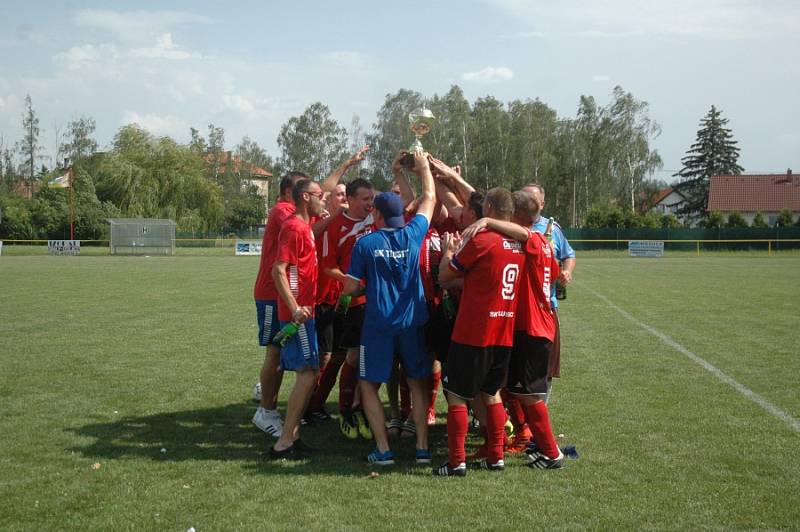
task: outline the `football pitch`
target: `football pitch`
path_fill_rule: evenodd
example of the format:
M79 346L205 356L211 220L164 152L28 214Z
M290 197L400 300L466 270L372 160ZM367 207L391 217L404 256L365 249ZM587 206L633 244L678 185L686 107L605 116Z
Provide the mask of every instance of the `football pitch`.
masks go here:
M394 442L399 465L381 469L364 463L372 442L344 440L334 420L303 429L303 439L319 450L312 460L294 463L269 461L267 451L273 441L249 424L255 408L250 396L264 354L257 345L252 286L258 265L257 257L183 256L165 258L0 256L0 530L366 530L685 529L797 529L800 521L800 256L736 253L656 259L606 257L579 253L575 278L560 312L562 324L562 378L555 383L551 414L561 445L575 445L580 456L556 471L530 470L519 457L507 457L504 473L469 471L467 478L434 478L429 467L414 466L412 441ZM435 465L446 457L445 403L440 395L431 441ZM281 410L294 379L287 373L282 390ZM480 442L476 434L469 435L468 451ZM334 389L327 410L336 412Z

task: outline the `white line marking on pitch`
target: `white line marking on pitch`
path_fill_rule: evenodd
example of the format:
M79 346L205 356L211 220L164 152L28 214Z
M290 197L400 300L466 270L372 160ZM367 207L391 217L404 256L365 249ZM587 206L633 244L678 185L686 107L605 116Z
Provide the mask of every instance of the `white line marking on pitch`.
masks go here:
M741 394L752 401L777 418L787 424L796 431L800 432L800 422L796 419L753 391L741 384L707 361L687 349L667 335L649 325L638 320L633 316L601 294L581 283L582 287L603 301L610 307L627 319L652 334L708 371L724 383L729 385Z

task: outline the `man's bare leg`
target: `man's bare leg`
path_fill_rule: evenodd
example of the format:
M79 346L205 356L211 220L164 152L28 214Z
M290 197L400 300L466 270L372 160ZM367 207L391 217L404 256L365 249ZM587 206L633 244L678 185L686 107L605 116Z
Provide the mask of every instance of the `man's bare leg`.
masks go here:
M280 368L280 350L277 346L269 345L266 349L266 354L260 375L260 379L262 391L260 406L267 410L277 410L277 397L282 381L283 372Z
M296 373L296 380L295 385L288 399L287 410L285 421L284 428L280 437L273 447L277 451L282 451L292 446L294 442L299 436L299 422L310 398L316 382L318 370L314 369L307 369Z
M378 395L378 391L380 387L380 383L374 383L363 380L359 380L359 385L361 396L362 406L372 429L372 431L378 450L383 453L389 450L389 446L385 422L385 414L383 406Z

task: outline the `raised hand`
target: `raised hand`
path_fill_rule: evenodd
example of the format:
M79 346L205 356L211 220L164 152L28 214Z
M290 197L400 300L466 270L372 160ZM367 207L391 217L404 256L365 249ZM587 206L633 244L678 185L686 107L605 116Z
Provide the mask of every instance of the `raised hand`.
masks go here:
M355 165L366 159L365 153L370 149L370 145L365 145L360 148L357 151L349 160L348 162L350 166Z

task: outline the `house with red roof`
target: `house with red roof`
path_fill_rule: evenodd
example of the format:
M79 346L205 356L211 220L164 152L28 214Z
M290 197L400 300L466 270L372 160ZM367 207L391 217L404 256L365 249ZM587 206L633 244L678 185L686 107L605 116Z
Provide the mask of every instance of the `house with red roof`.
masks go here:
M650 197L646 204L650 208L644 207L648 210L652 210L661 215L669 214L673 214L684 224L687 217L676 213L687 199L680 191L672 187L658 191Z
M206 164L210 166L216 163L217 167L217 175L224 174L230 166L230 171L241 176L243 186L253 185L257 187L259 195L267 201L268 195L269 179L274 175L265 169L255 166L251 166L244 168L246 166L238 155L233 155L231 151L219 152L216 162L214 154L209 151L205 157Z
M790 168L785 174L739 175L724 175L712 176L710 180L708 204L708 212L718 211L726 215L738 210L750 225L759 211L770 226L775 225L779 212L784 209L789 209L793 214L793 221L797 220L800 215L800 176L793 175Z

